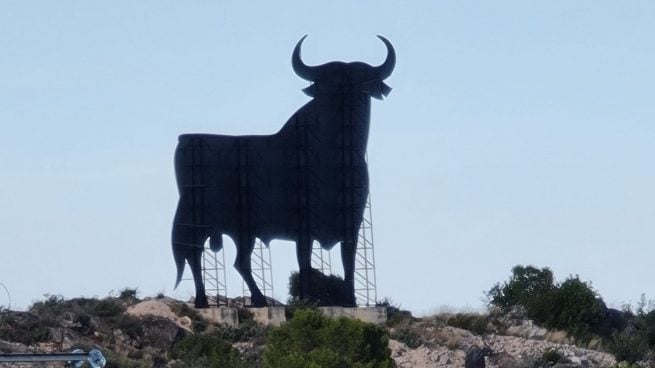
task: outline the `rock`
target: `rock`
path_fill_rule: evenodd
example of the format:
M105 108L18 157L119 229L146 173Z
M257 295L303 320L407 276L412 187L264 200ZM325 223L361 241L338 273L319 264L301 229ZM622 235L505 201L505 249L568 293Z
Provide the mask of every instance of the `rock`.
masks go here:
M582 359L580 357L576 356L573 356L568 359L574 364L579 365L583 364L582 363Z
M143 317L149 315L168 319L172 321L180 327L189 331L193 331L192 327L193 323L189 317L180 317L175 314L167 304L159 300L151 299L137 304L129 308L126 312L127 314L138 317Z
M448 355L449 354L441 354L438 359L438 363L439 363L444 365L450 363L451 361Z
M97 317L87 314L79 314L75 319L74 325L73 329L80 333L84 335L89 335L95 332L99 327L99 323Z

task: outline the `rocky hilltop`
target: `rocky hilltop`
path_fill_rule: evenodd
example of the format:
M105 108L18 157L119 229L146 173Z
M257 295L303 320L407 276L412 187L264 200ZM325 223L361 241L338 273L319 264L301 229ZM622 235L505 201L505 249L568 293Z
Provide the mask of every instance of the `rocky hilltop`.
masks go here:
M271 327L261 325L253 320L246 309L239 309L239 327L222 326L206 320L187 303L162 296L141 300L136 298L136 293L128 290L119 296L100 299L81 298L68 300L58 297L51 297L35 304L26 312L4 310L0 312L0 353L28 353L69 352L75 349L89 350L95 348L101 350L107 359L107 367L211 367L212 354L232 357L236 366L255 367L263 366L262 353ZM598 342L590 341L584 347L576 346L565 332L544 330L518 313L502 314L442 314L419 318L390 306L388 323L384 328L388 331L390 354L397 367L465 367L468 355L484 351L473 367L491 367L514 368L547 367L618 367L615 356L605 352ZM62 363L46 363L36 364L8 363L2 367L63 367Z

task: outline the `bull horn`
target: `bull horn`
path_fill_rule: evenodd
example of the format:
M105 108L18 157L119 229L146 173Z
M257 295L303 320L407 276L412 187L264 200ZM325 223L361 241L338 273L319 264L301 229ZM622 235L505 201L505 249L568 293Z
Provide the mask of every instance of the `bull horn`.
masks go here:
M385 61L380 65L374 68L374 69L378 76L381 81L389 77L394 69L396 60L395 51L392 45L389 40L382 36L378 35L377 37L383 41L387 49L387 57Z
M311 81L315 81L316 74L316 67L311 67L304 64L302 60L300 55L301 45L304 40L308 35L304 35L298 42L294 49L292 57L292 65L295 73L300 77L306 80Z

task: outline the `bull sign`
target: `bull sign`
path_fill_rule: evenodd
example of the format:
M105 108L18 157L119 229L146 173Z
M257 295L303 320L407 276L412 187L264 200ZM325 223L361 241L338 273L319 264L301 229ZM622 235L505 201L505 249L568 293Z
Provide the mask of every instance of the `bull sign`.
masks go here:
M359 62L331 62L316 66L308 66L301 60L301 46L306 36L296 44L292 57L292 65L296 75L312 83L303 91L313 99L293 114L277 133L270 135L232 136L205 134L184 134L180 136L175 155L175 171L180 196L172 230L172 247L177 270L177 286L181 279L186 262L190 265L195 285L195 307L208 307L202 276L201 260L205 242L209 239L210 248L215 251L222 249L222 235L233 238L237 248L235 267L249 287L253 306L264 306L268 303L251 275L251 255L257 237L267 245L274 239L296 242L302 298L309 294L312 246L315 240L325 249L330 249L340 241L344 276L342 300L348 305L355 305L354 280L356 248L369 189L368 169L365 157L370 121L370 98L382 99L392 90L383 81L391 75L395 65L395 50L386 38L378 36L387 48L387 59L378 67Z

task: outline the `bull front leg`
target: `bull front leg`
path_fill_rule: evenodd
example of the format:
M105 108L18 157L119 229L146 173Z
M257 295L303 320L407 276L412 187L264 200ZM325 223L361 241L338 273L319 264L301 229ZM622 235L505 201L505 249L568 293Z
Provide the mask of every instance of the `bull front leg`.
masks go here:
M244 239L240 239L237 243L237 254L234 266L240 274L250 290L252 306L257 307L264 307L268 305L266 299L258 287L252 275L251 262L251 256L254 248L255 240L254 236Z
M348 307L357 306L356 301L354 283L354 279L358 231L351 238L345 241L341 242L341 255L344 272L344 285L342 291L342 296L341 300L344 307Z

